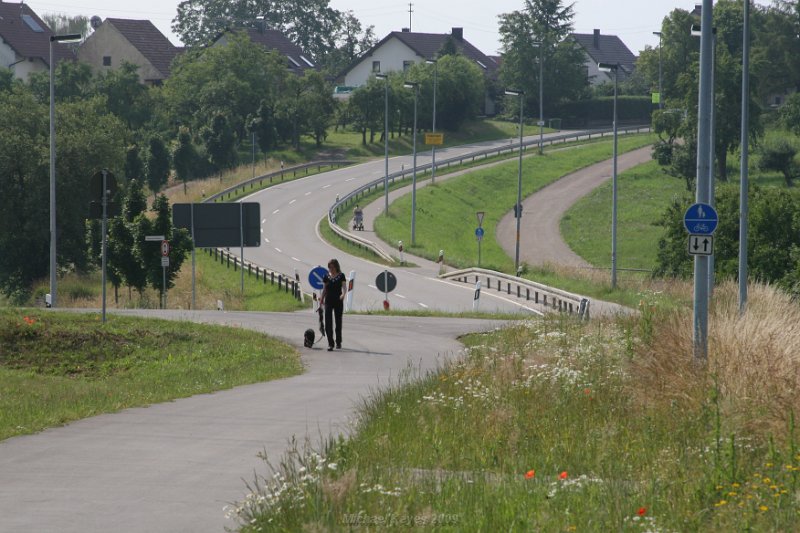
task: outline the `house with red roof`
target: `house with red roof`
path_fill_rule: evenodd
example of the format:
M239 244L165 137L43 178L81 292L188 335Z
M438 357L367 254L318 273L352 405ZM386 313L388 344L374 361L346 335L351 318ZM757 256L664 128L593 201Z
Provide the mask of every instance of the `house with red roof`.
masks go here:
M49 70L50 62L50 37L54 34L47 25L27 4L6 2L0 0L0 67L10 68L16 78L26 81L32 72ZM66 45L58 42L53 42L53 55L56 62L63 60L74 60L75 56L70 48Z
M112 18L107 18L95 28L94 32L83 42L78 51L78 59L91 65L95 71L103 72L120 67L125 62L139 66L138 72L141 82L152 85L160 85L170 74L172 61L183 49L174 45L148 20L139 20Z

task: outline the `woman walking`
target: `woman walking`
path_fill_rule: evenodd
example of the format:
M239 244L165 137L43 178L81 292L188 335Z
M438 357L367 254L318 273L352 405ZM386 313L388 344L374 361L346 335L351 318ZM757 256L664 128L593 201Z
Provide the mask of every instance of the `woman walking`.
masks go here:
M328 264L329 273L324 276L323 281L324 286L321 299L321 303L324 307L325 313L325 330L329 346L328 351L334 350L334 340L336 349L341 349L342 345L342 320L344 300L347 292L347 286L345 277L341 270L339 263L337 259L331 259ZM335 338L333 322L334 316L336 321L335 330Z

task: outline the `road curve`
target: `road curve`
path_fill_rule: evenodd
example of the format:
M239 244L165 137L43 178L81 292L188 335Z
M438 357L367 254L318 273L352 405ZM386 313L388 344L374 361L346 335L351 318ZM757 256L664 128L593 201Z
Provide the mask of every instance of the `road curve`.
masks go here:
M612 160L607 160L587 167L563 177L523 200L523 213L520 230L520 262L532 265L554 264L568 266L589 266L587 262L573 252L562 238L560 230L560 222L567 210L577 201L612 177ZM515 257L516 235L516 220L512 212L508 212L499 222L496 229L496 237L499 244L510 257ZM651 146L618 155L618 173L651 160Z
M266 466L256 455L264 451L276 465L292 436L316 438L346 431L356 403L376 390L398 380L406 371L412 375L432 369L463 349L455 337L471 331L484 331L502 325L495 321L457 319L347 315L344 320L344 350L328 353L321 342L312 350L303 349L304 374L292 377L89 418L33 435L16 437L0 442L0 532L75 533L206 533L220 533L236 524L224 518L223 506L244 497L246 481L253 481L254 471L266 476ZM304 329L317 321L311 310L295 313L254 313L170 311L119 311L122 313L228 325L256 330L299 344Z

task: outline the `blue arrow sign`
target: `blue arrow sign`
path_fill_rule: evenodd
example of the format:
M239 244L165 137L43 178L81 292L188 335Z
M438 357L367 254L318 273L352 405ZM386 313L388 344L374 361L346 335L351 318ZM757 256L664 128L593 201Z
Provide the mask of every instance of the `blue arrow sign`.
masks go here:
M321 266L316 266L309 274L308 281L312 288L316 290L322 290L324 286L323 279L328 273L327 269Z
M484 230L482 227L478 227L475 231L475 235L480 241L484 235Z
M707 204L701 203L696 203L688 208L684 216L684 223L685 227L690 234L697 234L708 235L714 232L718 224L718 217L717 213L713 207Z

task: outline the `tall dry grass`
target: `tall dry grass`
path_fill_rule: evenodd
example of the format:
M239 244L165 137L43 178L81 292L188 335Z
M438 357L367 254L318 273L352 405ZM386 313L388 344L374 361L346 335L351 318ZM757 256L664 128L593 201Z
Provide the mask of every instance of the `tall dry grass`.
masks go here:
M698 365L693 359L693 313L687 310L673 311L653 318L653 337L634 362L639 395L647 402L689 402L696 405L705 401L714 393L718 393L723 418L736 427L754 431L768 430L777 436L786 431L791 414L800 408L800 307L786 294L769 285L753 284L749 286L746 314L740 316L738 309L738 285L734 282L725 282L715 289L709 312L708 365Z

